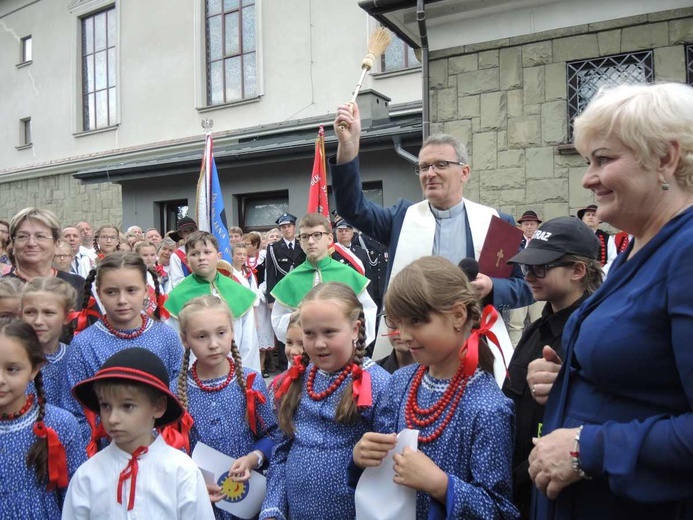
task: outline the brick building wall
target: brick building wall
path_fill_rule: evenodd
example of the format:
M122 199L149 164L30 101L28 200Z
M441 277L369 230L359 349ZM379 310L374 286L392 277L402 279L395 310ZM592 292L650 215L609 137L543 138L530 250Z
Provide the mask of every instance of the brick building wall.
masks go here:
M573 60L589 59L621 53L652 49L654 54L654 80L686 82L685 43L693 43L693 8L663 12L562 29L431 52L430 84L432 133L443 132L455 135L466 144L471 158L472 176L466 188L467 198L499 208L517 217L526 209L534 209L545 219L570 214L593 202L592 194L580 186L586 163L571 147L568 138L567 84L566 63Z
M33 206L51 210L56 214L63 227L85 219L95 227L106 224L122 225L121 186L116 184L81 184L69 174L63 174L15 181L0 184L0 219L8 220L20 210L26 207Z

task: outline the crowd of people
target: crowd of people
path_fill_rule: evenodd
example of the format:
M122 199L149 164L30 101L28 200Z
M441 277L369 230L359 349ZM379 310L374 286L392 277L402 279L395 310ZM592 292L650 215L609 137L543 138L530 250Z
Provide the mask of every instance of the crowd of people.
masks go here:
M365 485L409 490L414 501L408 519L693 519L693 358L687 345L693 329L693 299L686 282L693 273L687 254L693 246L693 88L675 84L621 87L599 93L575 122L575 147L589 161L582 185L595 195L596 205L544 222L530 209L517 218L524 237L506 277L461 269L466 258L479 259L494 216L515 223L511 216L463 197L471 171L465 149L453 136L435 135L424 141L416 168L424 199L383 208L364 198L359 173L360 116L356 104L340 106L334 123L339 149L329 163L337 208L333 221L318 213L278 215L275 228L263 233L231 227L232 261L223 261L216 238L185 215L169 233L133 226L123 232L116 225L61 224L51 211L28 207L0 224L0 458L1 518L238 518L219 506L244 500L255 472L266 475L266 492L256 519L355 519L357 489ZM213 479L190 458L202 443L233 459L225 474ZM494 375L494 362L503 357L498 331L505 317L513 350L502 385ZM364 504L374 518L400 518L396 503ZM418 448L397 449L399 432L415 429ZM388 463L377 484L364 476ZM622 231L612 236L599 228L602 221Z

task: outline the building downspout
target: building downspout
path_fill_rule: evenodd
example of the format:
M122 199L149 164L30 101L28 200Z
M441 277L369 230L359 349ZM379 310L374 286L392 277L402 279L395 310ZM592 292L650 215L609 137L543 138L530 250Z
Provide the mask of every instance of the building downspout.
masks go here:
M401 141L401 136L393 136L392 138L394 145L394 149L398 156L402 158L413 165L418 165L418 158L414 155L405 150L402 146Z
M422 142L430 135L430 106L429 83L429 50L425 12L425 0L417 0L417 10L416 14L421 42L422 68Z

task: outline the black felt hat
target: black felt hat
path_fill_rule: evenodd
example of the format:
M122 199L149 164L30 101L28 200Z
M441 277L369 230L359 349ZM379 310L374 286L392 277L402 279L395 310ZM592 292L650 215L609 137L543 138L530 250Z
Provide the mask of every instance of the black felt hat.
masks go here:
M525 221L537 221L540 225L543 221L539 219L535 211L529 210L523 213L521 217L516 222L521 223Z
M181 218L178 222L177 227L175 232L170 233L170 238L177 242L181 239L180 232L187 230L194 231L198 229L198 226L195 220L190 217L186 217Z
M143 348L135 347L122 350L112 356L105 361L99 371L92 377L76 384L72 389L72 393L77 400L87 408L98 414L100 410L99 402L93 387L97 381L116 380L143 384L159 390L167 399L167 406L164 415L155 422L156 427L163 426L175 422L182 416L184 409L178 400L169 389L169 379L165 364L153 353Z
M584 215L587 211L594 211L596 214L597 208L598 210L597 205L592 204L582 209L578 210L577 215L578 219L582 220L582 219Z
M600 243L594 232L580 220L570 217L559 217L546 222L536 231L524 250L512 257L507 263L518 263L528 265L543 265L555 261L568 253L597 260L600 248Z

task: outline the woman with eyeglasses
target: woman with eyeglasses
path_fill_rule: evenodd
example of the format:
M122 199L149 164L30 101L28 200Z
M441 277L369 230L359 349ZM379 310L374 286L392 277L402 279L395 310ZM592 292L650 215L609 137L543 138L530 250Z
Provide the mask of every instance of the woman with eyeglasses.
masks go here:
M692 519L693 515L693 251L693 87L672 83L642 86L624 86L600 92L575 121L575 147L589 162L582 185L594 193L599 219L634 236L632 241L614 262L603 285L573 313L564 330L562 358L553 360L560 368L548 396L541 435L529 456L529 473L536 487L534 519L645 520Z
M573 217L561 217L545 222L534 234L522 251L510 259L509 263L519 264L535 300L546 303L540 318L531 324L523 334L516 347L508 368L509 377L504 381L503 392L514 401L516 422L513 464L513 500L521 515L520 519L528 519L533 485L528 472L528 457L533 447L532 438L537 437L544 413L544 405L535 401L533 395L537 388L527 384L528 364L544 355L562 357L562 333L568 319L573 313L601 284L602 272L598 258L600 242L590 228L581 221Z
M66 281L77 291L78 295L74 305L78 305L82 298L85 280L80 276L59 270L53 267L53 263L56 250L61 234L61 227L55 214L48 210L30 207L22 210L13 217L10 223L10 237L14 262L14 266L6 276L12 276L25 283L37 277L57 277Z

